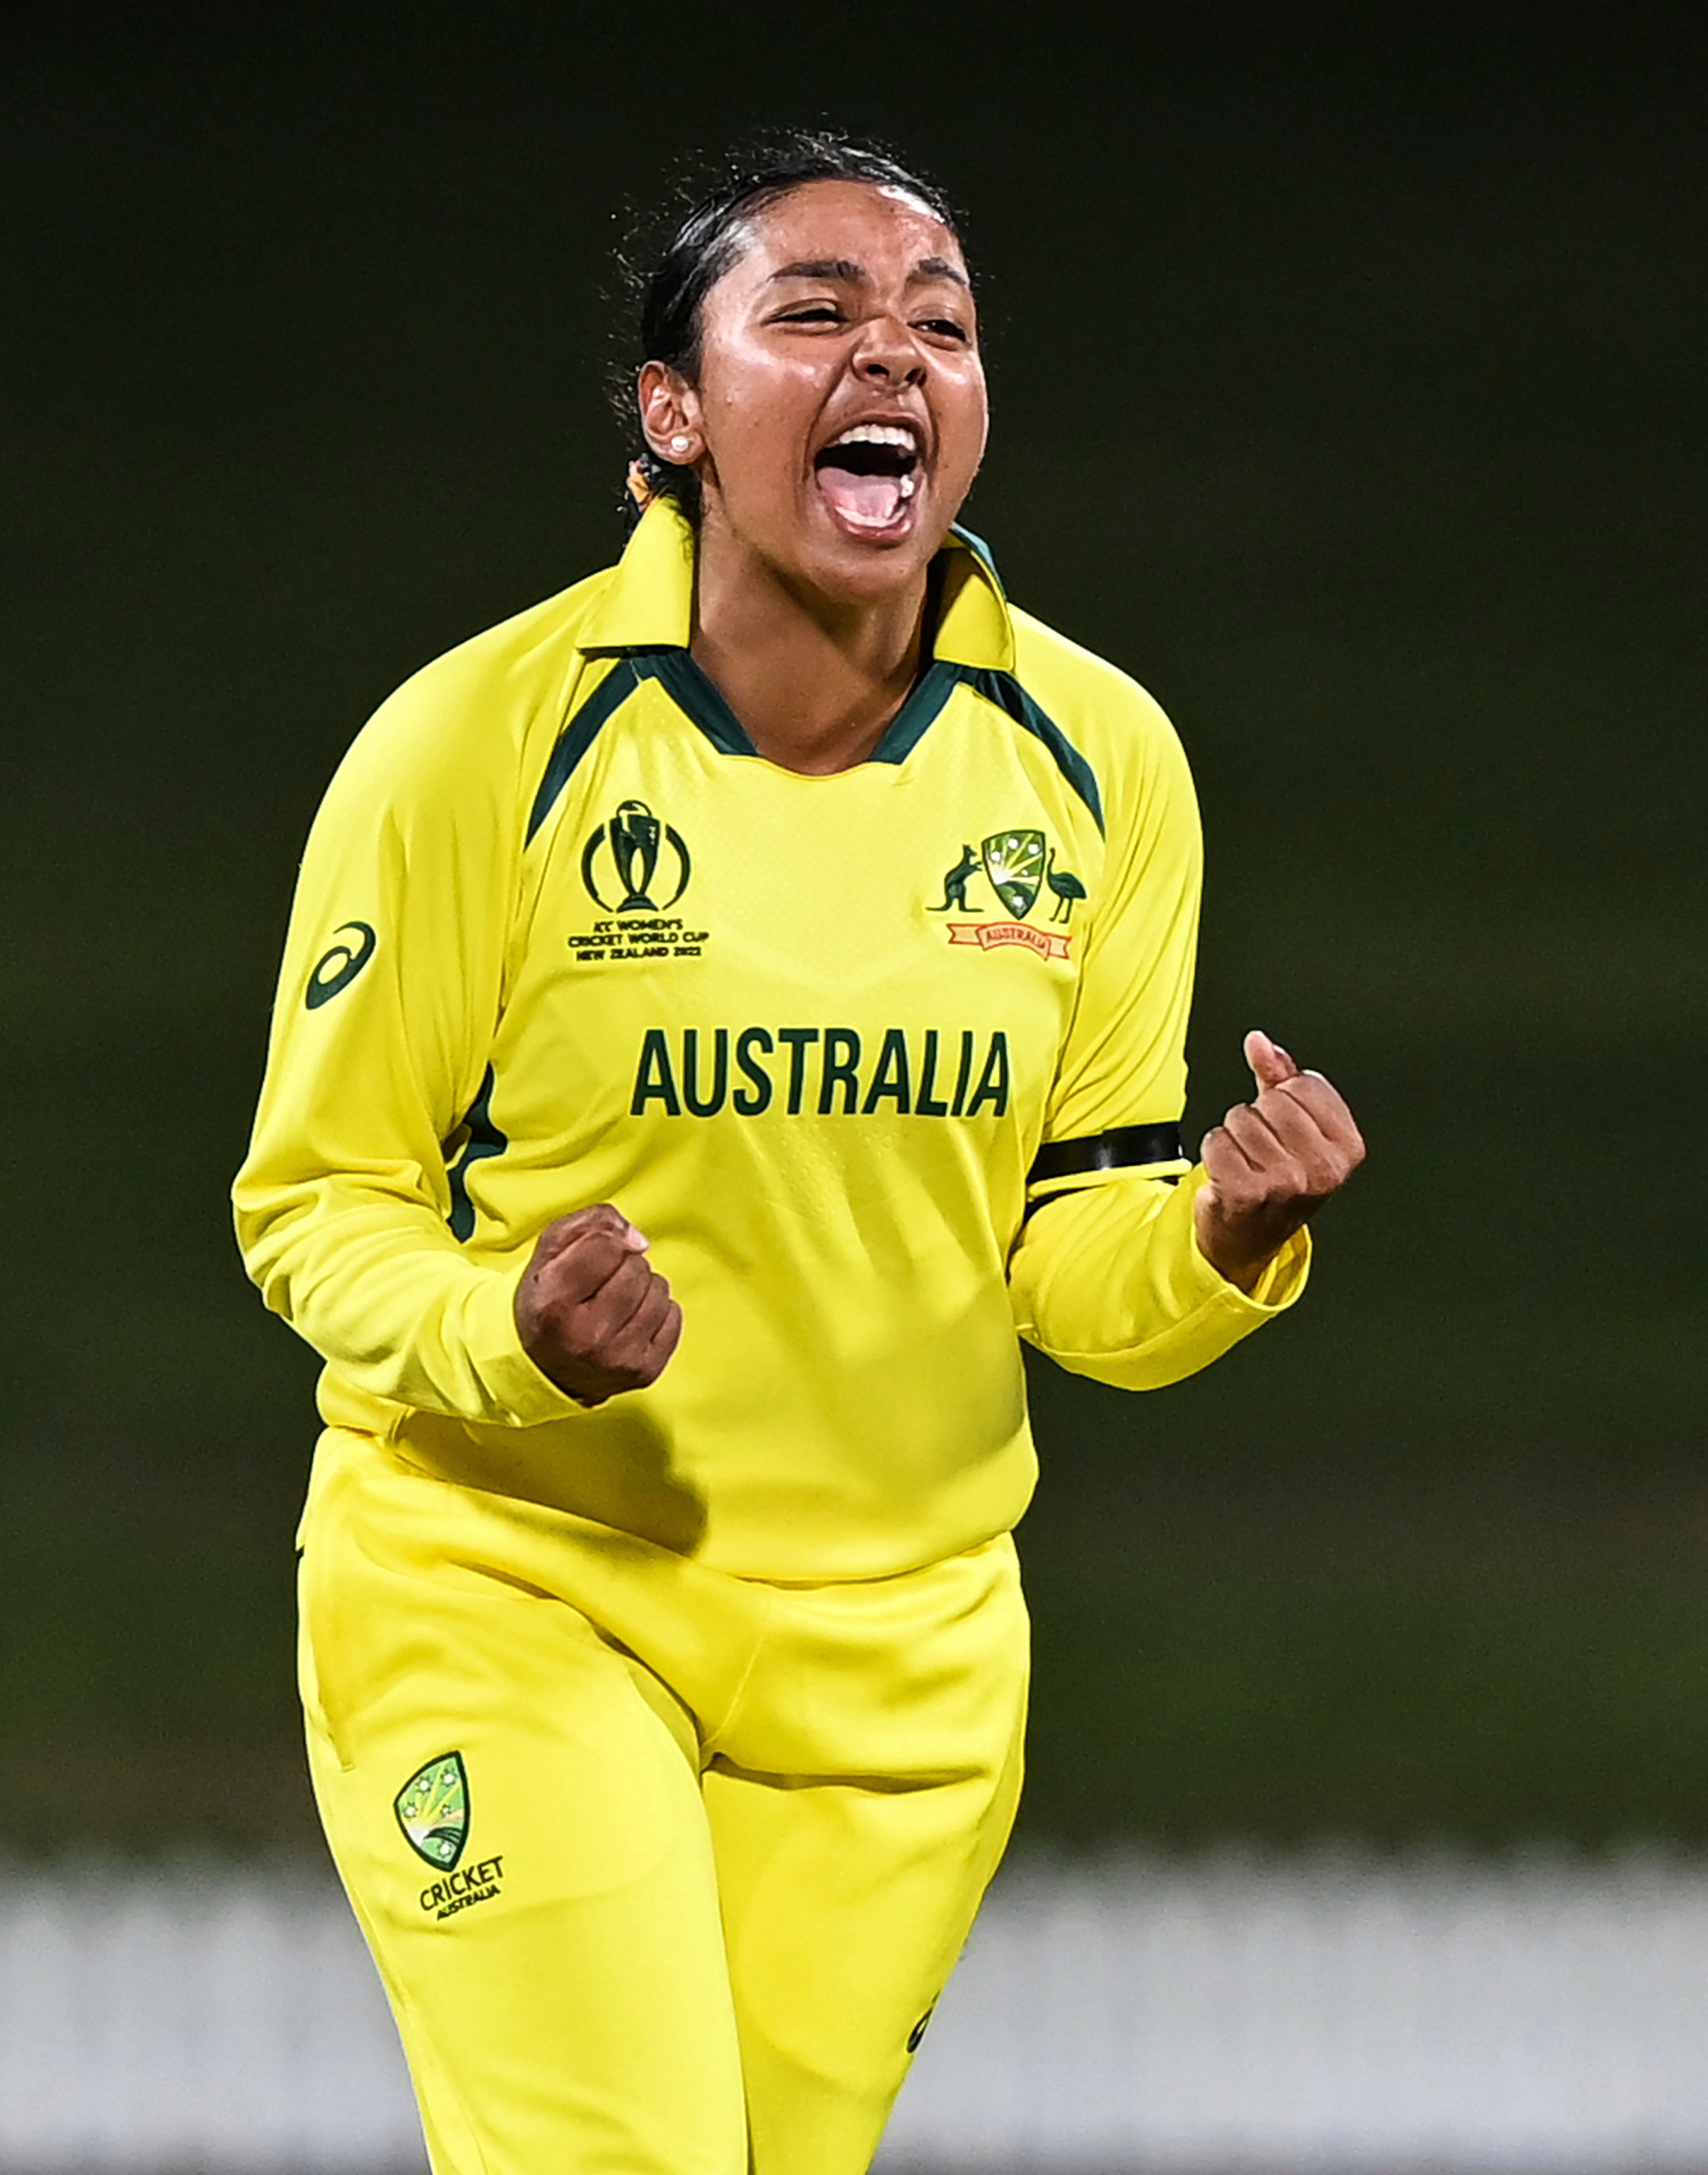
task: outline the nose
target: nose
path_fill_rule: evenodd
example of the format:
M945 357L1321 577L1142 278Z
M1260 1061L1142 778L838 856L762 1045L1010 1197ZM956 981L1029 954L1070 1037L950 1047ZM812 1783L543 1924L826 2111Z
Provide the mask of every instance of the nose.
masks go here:
M913 385L923 382L926 368L924 358L910 329L898 319L887 317L874 319L867 327L854 355L853 366L857 376L874 383Z

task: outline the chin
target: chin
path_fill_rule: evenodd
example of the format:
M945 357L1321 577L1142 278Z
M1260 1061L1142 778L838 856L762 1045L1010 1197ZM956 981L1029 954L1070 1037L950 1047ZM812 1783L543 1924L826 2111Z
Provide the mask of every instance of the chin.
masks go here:
M811 554L798 568L799 576L824 595L849 605L883 603L914 589L941 544L937 538L914 536L893 544L844 541L838 546Z
M915 507L909 519L891 530L867 534L854 533L822 505L809 503L793 521L731 522L727 507L719 508L720 523L743 552L766 565L790 588L808 590L838 605L878 606L916 589L930 562L942 545L954 515L936 507Z
M949 518L917 518L897 534L851 534L832 520L816 519L796 562L799 576L827 595L850 604L884 602L915 587L943 544L950 524Z

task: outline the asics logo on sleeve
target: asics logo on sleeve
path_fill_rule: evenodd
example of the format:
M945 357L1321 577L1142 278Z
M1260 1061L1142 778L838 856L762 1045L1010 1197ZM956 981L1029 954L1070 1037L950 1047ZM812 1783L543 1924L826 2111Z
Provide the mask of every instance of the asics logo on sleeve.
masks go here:
M363 968L375 951L377 939L374 929L365 922L351 921L340 925L334 934L340 938L350 932L359 941L355 944L336 941L316 963L310 974L305 995L306 1009L317 1009L346 988Z

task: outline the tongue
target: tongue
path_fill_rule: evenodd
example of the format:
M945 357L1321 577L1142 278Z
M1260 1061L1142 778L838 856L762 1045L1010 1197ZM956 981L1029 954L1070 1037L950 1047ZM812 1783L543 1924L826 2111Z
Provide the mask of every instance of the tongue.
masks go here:
M818 469L819 486L832 508L856 525L874 528L889 526L899 517L903 503L899 478L881 475L859 475L831 464Z

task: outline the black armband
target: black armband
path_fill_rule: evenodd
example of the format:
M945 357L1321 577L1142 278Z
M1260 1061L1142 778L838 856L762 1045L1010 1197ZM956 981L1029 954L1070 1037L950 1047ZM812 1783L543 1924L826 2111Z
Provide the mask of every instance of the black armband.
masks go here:
M1095 1136L1048 1143L1040 1147L1028 1176L1031 1185L1117 1169L1140 1168L1187 1159L1178 1122L1114 1128Z

